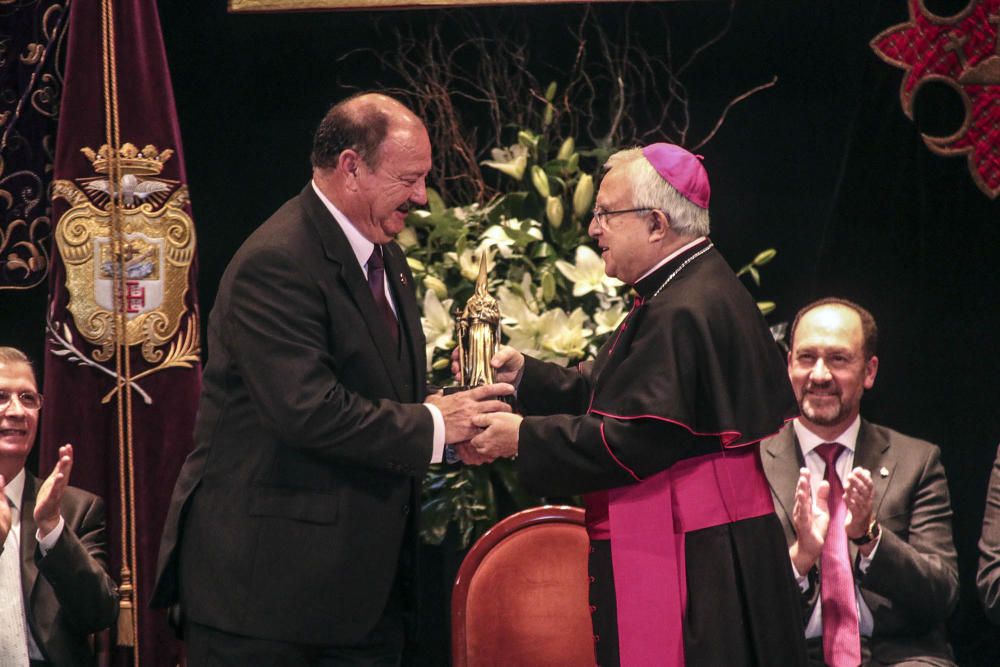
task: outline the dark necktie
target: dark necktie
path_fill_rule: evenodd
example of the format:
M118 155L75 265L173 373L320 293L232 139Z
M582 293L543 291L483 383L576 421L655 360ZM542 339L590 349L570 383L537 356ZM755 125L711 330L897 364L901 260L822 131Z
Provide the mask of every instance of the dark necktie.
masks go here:
M375 245L372 253L367 263L367 278L369 287L376 304L383 316L389 332L397 346L399 339L398 321L388 301L385 290L385 271L381 245Z
M824 443L814 449L826 463L825 478L830 485L829 500L830 521L821 557L821 599L824 661L831 667L856 667L861 663L859 625L854 580L844 525L846 514L846 505L843 499L844 489L836 470L836 460L845 447L837 443Z

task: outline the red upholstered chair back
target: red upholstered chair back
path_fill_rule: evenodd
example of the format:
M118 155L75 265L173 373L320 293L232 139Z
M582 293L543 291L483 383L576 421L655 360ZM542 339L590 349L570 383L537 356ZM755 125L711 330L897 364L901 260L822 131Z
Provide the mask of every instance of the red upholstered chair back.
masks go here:
M584 524L584 511L578 508L562 506L544 506L523 511L500 522L478 540L464 559L454 586L452 601L452 667L594 667L595 661L589 607L587 562L589 543Z

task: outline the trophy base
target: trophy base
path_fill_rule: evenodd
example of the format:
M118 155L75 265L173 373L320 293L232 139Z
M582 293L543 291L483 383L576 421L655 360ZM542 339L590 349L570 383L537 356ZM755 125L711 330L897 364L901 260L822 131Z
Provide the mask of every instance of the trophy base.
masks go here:
M449 395L473 389L476 386L464 385L451 385L453 386L444 387L443 390L444 395ZM514 403L514 399L513 395L499 396L494 399L505 403L513 407Z

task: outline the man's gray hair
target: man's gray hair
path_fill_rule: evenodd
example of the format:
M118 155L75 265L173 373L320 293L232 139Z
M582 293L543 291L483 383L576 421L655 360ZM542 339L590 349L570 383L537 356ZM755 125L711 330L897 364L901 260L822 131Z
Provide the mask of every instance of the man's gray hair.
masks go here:
M605 170L618 167L625 171L632 185L633 191L634 206L663 210L669 218L671 227L675 233L684 236L699 236L708 235L710 231L709 211L698 206L683 196L661 176L643 154L641 148L637 147L616 152L609 157L605 165Z
M17 363L23 363L31 366L31 363L28 357L18 349L11 347L0 346L0 363L4 364Z

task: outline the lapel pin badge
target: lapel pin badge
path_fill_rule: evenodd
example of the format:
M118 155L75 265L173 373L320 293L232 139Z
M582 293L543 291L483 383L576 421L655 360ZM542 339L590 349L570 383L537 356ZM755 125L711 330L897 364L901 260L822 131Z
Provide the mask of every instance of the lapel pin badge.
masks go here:
M889 476L889 472L887 468L883 466L883 467L880 468L879 473L882 478L886 478Z
M403 273L400 273L399 276L400 281L403 286L408 286L408 281L406 277Z

